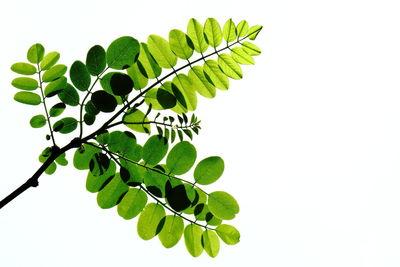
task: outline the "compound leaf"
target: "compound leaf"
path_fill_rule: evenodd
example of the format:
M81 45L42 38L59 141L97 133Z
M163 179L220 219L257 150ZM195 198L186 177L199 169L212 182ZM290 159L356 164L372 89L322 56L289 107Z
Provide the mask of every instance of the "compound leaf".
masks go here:
M127 220L131 219L135 217L143 210L146 205L148 198L145 192L141 190L134 188L130 188L129 190L124 196L121 201L118 205L118 209L117 210L119 215L125 219Z
M164 208L160 205L155 203L149 203L140 214L137 225L137 230L138 234L141 238L145 240L149 240L151 239L158 234L157 232L160 221L165 217L165 212Z
M185 173L190 170L194 163L196 159L197 153L195 147L187 141L182 141L177 144L172 148L167 157L166 162L167 167L171 173L179 175Z
M120 70L128 68L136 62L140 51L140 46L138 42L135 38L128 36L124 36L115 40L111 43L107 49L106 54L106 60L109 67L115 69Z
M162 244L165 248L170 248L176 245L182 237L184 229L184 223L182 218L178 216L172 215L168 215L164 217L165 222L162 229L158 236Z

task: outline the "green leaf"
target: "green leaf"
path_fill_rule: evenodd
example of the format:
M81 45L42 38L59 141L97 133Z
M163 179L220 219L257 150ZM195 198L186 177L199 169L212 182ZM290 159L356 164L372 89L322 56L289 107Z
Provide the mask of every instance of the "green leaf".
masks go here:
M76 119L72 117L66 117L54 123L53 128L53 129L55 132L59 132L63 134L67 134L72 132L73 131L77 128L78 123Z
M168 215L164 217L165 222L164 222L163 229L162 229L158 236L162 244L165 248L171 248L177 244L181 238L183 234L184 228L184 223L182 218L178 216L172 215Z
M41 98L38 94L30 92L17 92L14 96L14 100L21 103L25 104L34 105L39 105L41 102Z
M30 123L31 127L35 128L39 128L43 127L46 123L47 121L45 116L43 115L36 115L31 118Z
M193 87L190 79L184 74L178 74L173 78L172 83L178 88L180 92L183 96L185 101L184 102L186 105L187 109L192 111L196 109L197 105L197 97L196 92ZM179 99L178 95L176 94L177 92L173 90L173 91L179 102L183 104Z
M218 55L218 64L222 71L229 77L233 79L241 79L243 76L242 70L240 66L235 62L231 56L225 53L223 53Z
M170 31L169 36L169 44L171 49L178 57L186 60L190 58L193 54L194 46L190 38L183 32L179 30L175 29L174 29Z
M128 112L124 115L123 119L123 123L129 128L135 131L143 133L150 133L150 127L148 118L145 115L141 110L136 109Z
M221 28L218 22L215 18L208 18L205 23L204 26L204 33L207 38L206 40L210 46L215 48L219 46L221 44L222 40L222 33Z
M121 97L120 96L116 96L113 93L111 86L111 79L113 75L118 73L119 74L125 74L121 72L110 72L104 75L103 75L100 81L101 86L104 90L105 91L110 94L115 96L115 97L117 101L117 104L122 104L123 102Z
M242 45L243 50L250 55L253 56L261 54L261 49L257 46L247 41L245 42L243 42Z
M104 209L112 208L113 207L118 204L124 195L128 192L129 188L122 180L119 174L117 173L107 185L102 189L100 191L97 196L97 202L100 207Z
M36 67L35 66L28 63L20 62L16 63L15 63L11 66L11 70L16 73L23 75L32 75L36 73L37 71Z
M194 46L195 51L199 52L197 53L202 53L206 51L208 47L208 45L204 37L203 27L196 19L192 18L189 21L187 29L187 33L190 38L191 39Z
M231 50L231 55L234 60L238 63L245 65L250 65L254 64L254 59L241 47L236 47L232 49Z
M189 71L188 76L193 86L198 93L203 96L208 98L212 98L215 97L216 93L216 89L214 85L208 81L204 73L203 67L199 66L193 66Z
M249 27L248 22L244 20L243 20L237 25L236 29L237 27L237 34L238 38L246 36L247 32L248 34Z
M90 125L94 124L94 123L96 119L96 115L94 115L90 113L85 113L83 118L83 122L84 121L86 125Z
M58 93L58 96L61 101L67 105L74 106L75 106L79 105L79 101L80 101L79 95L77 91L72 85L68 84L66 84L64 88L61 92Z
M144 182L146 186L146 187L154 196L159 197L165 197L166 193L165 191L168 178L167 176L161 173L151 170L147 170L144 174Z
M30 47L27 53L27 57L28 61L34 64L36 64L40 62L43 58L45 50L45 49L42 44L36 43Z
M68 67L62 64L58 64L45 71L42 77L42 81L45 82L50 82L62 76L66 73Z
M153 79L157 77L161 74L161 69L150 53L148 49L148 47L146 43L141 43L140 48L140 52L138 61L143 70L142 74L148 78Z
M154 203L149 203L140 214L137 225L137 230L138 234L141 238L145 240L149 240L151 239L158 234L157 231L159 227L158 227L160 222L165 215L165 211L163 207L161 205Z
M209 82L210 82L216 87L222 90L227 90L229 87L229 82L228 78L221 70L217 62L213 60L207 60L203 66L204 70L205 76Z
M59 156L55 159L55 162L61 166L67 166L68 164L68 162L66 158L65 158L66 156L65 152Z
M255 40L260 31L262 30L263 26L259 25L254 25L256 26L253 26L249 29L248 34L248 38L251 40Z
M207 185L212 183L216 181L222 174L224 170L224 163L223 159L217 156L213 156L204 159L198 163L194 171L194 178L197 183L203 185Z
M157 103L159 103L161 105L162 109L170 109L176 106L177 100L175 96L166 90L159 88L157 91L156 95Z
M109 67L115 69L120 70L128 68L136 62L140 50L140 46L137 40L132 37L128 36L124 36L115 40L111 43L107 49L106 56L106 60Z
M239 211L239 206L237 202L234 197L227 193L222 191L216 191L208 195L208 206L210 211L216 216L221 219L226 220L230 220L234 218L235 216Z
M134 188L130 188L121 201L118 205L118 214L122 217L127 220L131 219L135 217L143 210L146 205L148 198L145 192L141 190Z
M26 90L34 90L38 88L38 83L35 79L27 77L19 77L12 80L12 85L17 88L19 89Z
M126 74L120 73L115 73L111 76L110 83L111 89L114 95L121 96L123 96L129 94L133 89L134 83L130 76Z
M84 108L87 113L96 116L94 115L98 115L100 113L100 109L99 111L94 104L90 99L89 101L87 101Z
M86 189L90 192L94 193L100 191L105 185L109 183L114 176L116 172L116 164L113 160L112 162L111 160L109 168L101 175L97 176L93 175L91 172L88 172L86 183Z
M219 218L215 216L210 212L209 211L206 215L206 221L208 225L217 226L221 224L222 222L223 221Z
M233 41L235 40L237 36L236 29L234 22L233 23L232 19L230 19L224 24L223 31L223 36L224 38L228 43Z
M89 72L92 76L96 76L103 72L106 67L106 53L105 49L101 46L100 45L96 45L89 49L89 50L87 54L86 61L86 65Z
M139 62L136 62L136 63L127 69L126 70L129 76L133 81L133 87L137 90L144 88L145 88L148 83L148 79L144 74L143 76L142 72L139 67Z
M206 229L202 234L202 244L204 248L204 249L210 257L214 258L218 255L220 247L220 242L218 237L216 233L215 232L208 229Z
M153 109L156 110L163 110L164 108L158 101L157 97L158 91L160 89L156 88L151 88L145 95L144 100L145 98L145 102L148 106L151 104ZM168 92L169 91L165 90L166 91ZM163 88L162 90L164 90Z
M101 90L94 92L91 97L91 100L96 108L101 111L109 113L114 111L117 105L117 101L114 96L102 90Z
M168 203L171 207L173 209L178 212L182 211L190 207L195 196L196 195L192 195L192 200L190 197L187 192L186 187L183 183L174 187L170 188L167 187L166 194L166 196Z
M197 225L193 224L190 224L185 227L184 234L184 238L186 247L188 251L193 257L197 257L201 255L203 251L202 240L202 235L203 231L201 227Z
M219 237L228 245L234 245L240 242L240 234L238 230L234 227L230 225L224 224L220 224L216 229L216 231Z
M49 53L45 55L40 63L40 69L43 70L47 70L51 68L51 67L57 63L60 57L60 55L58 52L54 51L53 52L49 52Z
M86 66L83 62L79 61L75 61L71 66L70 71L70 78L74 86L81 91L85 91L89 89L91 83L91 79L90 74Z
M100 176L107 172L111 165L110 163L111 161L109 157L105 154L99 152L94 154L89 163L89 169L92 174L97 177L98 176Z
M155 35L150 35L147 40L148 46L148 48L150 52L158 64L163 68L171 68L175 66L177 62L177 57L171 50L168 42L163 38L159 36Z
M75 151L73 161L74 167L79 170L82 170L89 169L89 165L90 161L95 153L101 152L101 149L94 147L90 145L84 144L79 148Z
M172 148L167 157L166 162L167 166L171 173L178 175L183 174L190 170L194 163L197 155L195 147L187 141L182 141L177 144Z
M49 175L50 175L54 174L57 168L57 167L56 163L53 162L46 168L45 173Z
M137 186L143 183L144 173L147 170L144 168L139 166L132 163L128 161L120 159L120 163L122 167L120 173L121 177L126 184L130 186Z
M66 107L67 106L63 103L58 103L56 104L50 108L49 113L50 117L56 117L62 114L64 111Z
M209 212L209 209L207 204L201 203L195 206L194 213L196 220L201 221L206 221L206 217Z
M168 150L168 140L165 138L161 136L157 135L152 135L146 142L143 147L142 153L142 157L145 162L150 165L155 165L159 163L165 156Z
M67 84L67 80L65 76L63 76L59 78L47 84L47 85L44 90L44 95L47 97L51 97L59 93L65 88Z

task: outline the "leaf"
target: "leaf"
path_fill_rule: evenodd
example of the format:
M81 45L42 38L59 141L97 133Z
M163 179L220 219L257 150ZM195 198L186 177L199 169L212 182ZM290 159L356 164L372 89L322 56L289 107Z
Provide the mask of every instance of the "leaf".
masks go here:
M199 52L197 53L202 53L206 51L208 47L208 45L205 40L204 36L203 27L196 19L192 18L189 21L187 29L187 33L190 38L191 39L194 46L195 51Z
M53 128L53 129L55 132L59 132L63 134L67 134L72 132L73 131L77 128L78 123L76 119L72 117L66 117L54 123Z
M35 79L27 77L19 77L12 80L12 85L17 88L19 89L26 90L34 90L38 88L38 83Z
M161 136L157 135L152 135L146 142L143 147L142 153L142 157L145 162L150 165L155 165L159 163L165 156L168 150L168 140L165 138Z
M107 155L100 152L94 154L89 163L89 169L92 174L97 177L98 176L100 176L107 172L111 165L110 162L111 162L109 157Z
M166 185L168 180L167 176L161 173L151 170L147 170L144 174L144 182L146 186L146 187L154 196L159 197L165 197L166 193Z
M59 78L65 74L67 70L67 66L66 66L62 64L58 64L45 71L42 77L42 81L45 82L50 82Z
M208 18L205 23L204 26L204 33L207 38L206 40L210 46L215 48L219 46L221 44L222 40L222 33L221 28L218 22L215 18Z
M127 74L119 73L115 73L111 76L110 83L111 89L114 95L121 96L123 96L128 94L132 91L134 84L131 78Z
M159 36L155 35L150 35L147 40L148 45L148 49L160 67L165 68L171 68L175 66L177 62L177 57L171 50L168 42L163 38Z
M64 88L61 92L58 93L58 96L61 101L67 105L74 106L80 105L79 104L80 99L76 89L71 85L70 84L66 84Z
M151 239L158 234L157 231L160 222L165 215L165 211L163 207L161 205L154 203L148 203L144 209L141 213L138 220L137 227L138 234L141 238L145 240L149 240Z
M126 70L129 76L133 81L133 87L137 90L144 88L145 88L148 83L148 78L144 75L143 75L141 70L140 69L138 64L140 64L141 63L137 62L136 63L127 69Z
M89 113L85 113L83 118L83 122L84 121L86 125L92 125L95 121L96 117L97 116Z
M135 131L145 133L150 133L150 127L148 118L147 118L143 112L137 109L128 112L125 114L122 121L127 127Z
M70 71L70 78L73 84L77 89L81 91L85 91L89 89L91 83L91 79L90 74L86 66L83 62L79 61L75 61L71 66Z
M127 220L131 219L137 216L144 208L145 207L148 200L146 193L141 190L134 188L130 188L129 190L124 196L121 201L118 205L118 214L122 217Z
M222 174L224 170L224 163L223 159L217 156L213 156L204 159L198 163L194 171L194 178L197 183L203 185L207 185L212 183L216 181Z
M153 79L157 77L161 74L161 69L153 57L150 53L148 49L148 47L146 43L141 43L140 46L140 52L138 61L143 70L142 74L148 78Z
M221 224L222 222L223 221L219 218L215 216L210 212L209 211L206 215L206 221L208 225L217 226Z
M68 162L65 157L66 157L65 151L64 153L59 156L55 159L55 162L61 166L67 166L68 164Z
M233 47L235 48L231 49L231 55L234 60L238 63L245 65L250 65L254 64L254 59L241 47Z
M120 170L120 173L121 177L126 184L130 186L137 186L143 183L144 173L147 169L138 166L128 161L120 159L120 163L122 167Z
M176 90L173 90L174 93L178 100L181 104L185 103L187 108L187 109L192 111L196 109L197 105L197 96L189 78L184 74L178 74L173 78L172 82L179 90L179 92L183 95L184 99L184 101L179 101L180 99L177 95L177 94Z
M236 200L229 194L225 192L221 191L216 191L208 195L208 206L210 211L216 216L221 219L226 220L230 220L234 218L235 216L239 211L239 206Z
M89 101L87 101L84 108L87 113L91 115L95 115L94 116L99 114L100 113L100 109L99 111L98 109L90 99Z
M209 82L210 82L216 87L222 90L227 90L229 87L229 81L227 76L221 71L217 62L213 60L206 60L204 66L203 65L205 76Z
M111 43L107 49L106 56L106 60L109 67L115 69L120 70L128 68L136 62L140 50L140 46L137 40L132 37L128 36L124 36L115 40Z
M56 117L62 114L64 111L66 107L67 106L63 103L58 103L56 104L50 108L49 113L50 117Z
M204 74L204 72L203 67L199 66L193 66L189 71L188 76L192 84L194 89L201 95L208 98L212 98L215 97L216 93L216 89L214 85L208 81Z
M54 51L50 52L44 56L40 63L40 69L43 70L47 70L51 68L51 67L57 63L60 57L60 55L58 52Z
M156 98L158 102L162 107L164 109L168 109L172 108L176 106L177 100L175 96L169 92L161 88L159 88L158 90L157 88Z
M43 127L46 123L47 121L45 116L43 115L36 115L31 118L30 123L31 127L35 128L39 128Z
M117 101L117 104L122 104L123 102L121 97L120 96L116 96L113 93L111 86L111 79L113 75L118 73L121 74L125 74L121 72L110 72L106 74L102 76L102 77L100 80L101 87L108 93L115 96L115 97Z
M208 229L206 229L202 234L202 244L204 249L210 257L214 258L218 255L220 247L220 242L218 237L216 233Z
M34 105L39 105L41 102L41 98L38 94L30 92L17 92L14 96L14 100L21 103L25 104Z
M197 257L201 255L203 251L202 240L202 235L203 231L201 227L197 225L193 224L190 224L185 227L184 234L184 238L186 247L188 251L193 257Z
M182 211L188 208L189 208L192 203L192 201L189 197L187 193L186 188L184 184L180 184L180 185L173 187L172 189L166 190L166 198L171 208L178 212Z
M171 173L178 175L183 174L190 170L194 163L196 159L196 155L197 155L195 147L187 141L182 141L175 145L171 150L168 155L166 160L166 164Z
M49 175L50 175L54 174L57 168L57 165L53 162L46 168L45 173Z
M201 203L195 206L194 213L196 220L201 221L206 221L206 217L209 212L209 209L207 204Z
M42 44L36 43L30 47L27 53L27 57L28 61L34 64L36 64L40 62L43 58L45 49L44 48Z
M234 245L240 242L240 234L238 230L234 227L230 225L225 224L221 224L216 228L216 232L221 239L228 245Z
M250 55L253 56L261 54L261 49L255 45L247 41L245 42L243 42L242 45L243 50Z
M231 42L235 40L237 36L236 29L234 22L230 19L224 24L223 31L223 36L227 43Z
M169 36L169 42L170 48L173 52L176 55L180 58L187 60L188 59L193 55L194 46L190 38L183 32L179 30L175 29L174 29L170 31Z
M231 56L225 53L223 53L218 55L218 64L222 71L229 77L233 79L241 79L243 76L242 70L240 66L235 62Z
M165 222L162 229L158 236L162 244L165 248L171 248L177 244L181 238L183 234L184 228L184 223L182 218L178 216L172 215L168 215L164 217Z
M114 96L102 90L101 90L94 92L91 97L91 100L96 108L101 111L109 113L114 111L117 105L117 101Z
M247 21L243 20L237 25L236 30L237 28L237 34L238 38L246 36L246 35L248 32L249 26Z
M249 29L248 34L248 38L251 40L255 40L260 31L262 30L263 26L259 25L254 25L256 26L253 26Z
M116 164L113 160L112 162L111 160L109 168L101 175L96 176L94 175L90 172L88 172L86 183L86 189L90 192L94 193L99 191L108 183L109 183L114 176L116 172Z
M59 78L47 84L47 85L44 90L44 95L47 97L51 97L59 93L65 88L67 84L67 80L65 76L63 76Z
M73 161L74 167L79 170L82 170L89 169L89 164L91 159L95 153L101 152L102 151L98 148L94 147L90 145L84 144L79 148L75 151Z
M37 71L36 67L35 66L28 63L20 62L16 63L15 63L11 66L11 70L16 73L23 75L32 75L36 73Z
M89 49L89 50L87 54L86 61L86 66L89 72L92 76L96 76L103 72L106 67L106 53L105 49L101 46L100 45L96 45Z
M121 179L120 175L117 173L107 185L102 189L100 191L97 196L97 202L100 207L104 209L112 208L113 207L119 203L124 195L128 192L129 188Z

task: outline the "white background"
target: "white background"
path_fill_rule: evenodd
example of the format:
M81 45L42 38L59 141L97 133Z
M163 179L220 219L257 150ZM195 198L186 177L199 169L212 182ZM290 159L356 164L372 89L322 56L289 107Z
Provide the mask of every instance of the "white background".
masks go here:
M129 34L144 42L150 33L166 37L172 28L185 30L188 19L194 17L204 22L207 17L215 17L222 23L231 16L236 23L245 18L251 24L263 24L264 28L256 43L264 51L256 60L256 66L244 67L244 80L232 81L230 91L219 92L215 99L201 99L196 113L202 121L203 132L194 140L200 159L210 155L219 155L224 158L226 167L224 176L208 190L226 190L236 197L242 210L232 224L241 230L241 243L235 246L222 245L220 255L214 260L204 254L199 258L193 258L187 253L182 240L174 249L164 249L156 238L150 241L142 241L136 234L136 219L126 222L118 216L115 209L103 210L97 207L95 195L85 191L86 173L75 170L72 166L58 170L54 176L41 176L39 188L30 189L0 211L0 266L8 267L91 266L244 266L302 266L311 267L400 266L400 125L400 21L398 1L340 1L256 1L252 0L232 1L43 1L13 1L0 2L1 43L0 56L0 111L1 117L0 198L5 196L25 181L39 166L37 156L47 143L44 137L46 129L32 129L29 125L30 116L40 113L42 108L22 105L11 100L16 90L9 84L16 75L8 69L14 62L23 61L30 44L42 42L48 51L58 50L62 56L60 62L69 65L75 60L84 60L88 49L96 43L106 47L114 38Z

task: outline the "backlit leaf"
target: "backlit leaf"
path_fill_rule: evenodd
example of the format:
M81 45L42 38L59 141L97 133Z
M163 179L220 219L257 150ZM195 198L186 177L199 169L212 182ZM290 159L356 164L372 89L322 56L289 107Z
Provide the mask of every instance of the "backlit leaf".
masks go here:
M187 29L187 33L190 38L193 42L194 48L198 53L202 53L206 51L208 47L208 45L204 37L203 27L196 19L192 18L189 21Z
M199 66L193 66L189 71L188 76L192 84L194 89L201 95L208 98L212 98L215 97L216 93L216 89L214 85L208 81L204 74L204 72L203 67Z
M161 88L160 87L157 91L156 97L157 101L162 107L164 109L169 109L175 107L177 100L175 96L169 92Z
M151 170L147 170L144 174L144 182L146 186L146 187L154 196L159 197L165 197L166 193L166 191L165 191L168 178L167 176L161 173Z
M115 73L111 76L110 83L111 89L114 95L121 96L123 96L128 94L132 91L134 84L131 78L127 74L119 73Z
M208 81L210 82L216 87L222 90L227 90L229 87L229 80L227 76L221 71L217 62L213 60L207 60L203 66L205 75Z
M152 135L146 142L143 147L142 153L142 157L145 162L150 165L155 165L159 163L165 156L168 150L168 140L161 136L157 135Z
M89 169L92 174L97 177L98 176L100 176L107 172L107 171L111 166L110 162L111 162L110 158L105 154L101 153L95 153L91 159L89 163Z
M178 88L180 93L183 95L187 109L192 111L196 109L197 105L197 97L196 92L193 87L190 79L184 74L178 74L173 78L172 83ZM182 104L182 103L179 98L176 91L173 91L179 102Z
M240 66L235 62L231 56L225 53L223 53L218 55L218 64L222 71L229 77L233 79L241 79L243 76L242 70Z
M161 69L150 53L148 49L148 47L146 43L141 43L140 46L140 51L139 58L138 60L143 69L145 73L141 73L145 76L150 79L153 79L157 77L161 74Z
M239 206L237 202L234 197L227 193L222 191L216 191L208 195L208 206L210 211L216 216L221 219L226 220L230 220L234 218L235 216L239 211Z
M129 188L121 179L120 175L117 173L107 185L102 189L100 191L97 196L97 202L100 207L104 209L112 208L113 207L119 203L126 192L128 192Z
M137 62L127 69L126 70L129 76L133 81L133 87L137 90L144 88L145 88L148 83L148 78L144 75L141 73L138 63L140 62Z
M38 83L35 79L27 77L19 77L12 80L12 85L17 88L19 89L26 90L34 90L38 88Z
M217 20L213 18L208 18L205 23L204 26L204 34L206 35L207 39L207 41L210 46L215 48L221 44L222 40L222 33L221 28Z
M155 203L148 203L144 209L141 213L138 220L137 227L138 234L141 238L145 240L149 240L155 236L157 235L157 229L161 220L165 217L165 212L164 208L160 205Z
M234 22L233 23L232 19L230 19L224 24L223 31L223 36L227 43L231 42L235 40L237 36L236 29Z
M182 237L184 229L184 223L182 218L178 216L172 215L168 215L164 217L165 222L162 229L158 236L162 244L165 248L170 248L176 245Z
M14 96L14 100L21 103L25 104L34 105L39 105L41 102L41 98L38 94L30 92L17 92Z
M46 174L50 175L54 174L57 168L57 166L55 162L52 162L47 168L45 171Z
M166 162L167 166L171 173L179 175L185 173L190 170L194 163L196 159L197 153L195 147L187 141L182 141L177 144L172 148L167 157Z
M185 244L188 251L193 257L197 257L201 255L203 251L202 240L202 235L203 231L201 227L197 225L193 224L190 224L185 227L184 234Z
M74 106L75 106L79 105L79 101L80 101L79 95L77 91L72 85L68 84L66 84L64 88L61 92L58 93L58 96L61 101L67 105Z
M202 234L202 244L204 249L210 257L214 258L218 255L220 247L220 242L218 237L216 233L215 232L208 229L206 229Z
M105 49L101 46L99 45L95 45L88 51L86 59L86 65L89 72L92 76L96 76L103 72L106 66L106 53Z
M55 132L59 132L63 134L67 134L73 131L77 128L78 123L76 119L72 117L66 117L54 123L53 128L53 129Z
M155 35L150 35L147 40L148 48L150 52L159 65L164 68L171 68L175 66L177 62L177 57L171 50L168 42L163 38L159 36Z
M249 65L254 64L254 59L241 47L234 47L231 51L231 55L234 60L238 63L246 65Z
M47 84L44 90L44 95L47 97L51 97L59 93L65 88L67 84L67 80L65 76L63 76Z
M60 57L60 55L58 52L54 51L50 52L44 56L40 63L40 69L43 70L47 70L51 68L51 67L57 63Z
M225 243L229 245L233 245L237 244L240 240L240 234L238 230L234 227L230 225L224 224L220 224L216 229L216 231L218 235Z
M36 43L30 47L27 53L27 57L28 61L34 64L36 64L40 62L43 58L45 50L45 49L42 44Z
M62 64L58 64L45 71L42 77L42 81L45 82L50 82L62 76L66 73L68 67Z
M79 61L75 61L71 66L70 71L70 78L74 86L81 91L85 91L89 89L91 83L91 79L90 74L86 66L83 62Z
M247 41L245 42L243 42L242 45L243 50L250 55L253 56L261 54L261 49L254 44Z
M31 118L30 123L31 127L35 128L39 128L43 127L46 123L47 121L45 116L43 115L36 115Z
M180 58L184 59L188 59L192 56L194 47L192 42L190 38L183 32L179 30L175 29L174 29L170 31L169 36L169 41L170 49Z
M207 185L212 183L216 181L222 174L224 170L224 163L223 159L217 156L213 156L204 159L198 163L194 171L194 178L197 183L203 185Z
M115 175L116 171L116 164L113 160L112 162L111 160L109 168L101 175L96 176L94 175L90 172L88 172L86 183L86 189L90 192L94 193L100 191L112 178Z
M129 128L135 131L145 133L150 133L150 127L148 118L145 115L141 110L136 109L128 112L124 115L123 120L124 124Z
M101 152L102 151L98 148L94 147L90 145L84 144L79 148L75 151L73 161L74 167L78 169L78 170L82 170L89 169L89 165L90 161L95 153Z
M259 25L254 25L256 26L253 26L249 29L248 34L248 38L251 40L255 40L260 31L262 30L263 26Z
M91 100L96 108L101 111L109 113L114 111L117 105L117 101L114 96L102 90L101 90L94 92L91 97Z
M249 27L248 22L244 20L243 20L237 25L236 29L237 27L237 35L238 37L242 37L246 36L247 32L248 34Z
M36 67L35 66L28 63L20 62L16 63L15 63L11 66L11 70L16 73L24 75L32 75L36 73L37 71Z
M146 205L148 198L145 192L141 190L134 188L130 188L128 192L126 193L121 201L118 205L118 214L122 217L127 220L131 219L135 217L143 210Z
M135 63L138 57L140 49L140 46L137 40L132 37L128 36L123 36L113 41L109 46L106 53L106 58L108 66L114 69L120 70L128 68Z
M66 107L67 106L63 103L58 103L56 104L50 108L49 113L50 117L56 117L62 114Z

